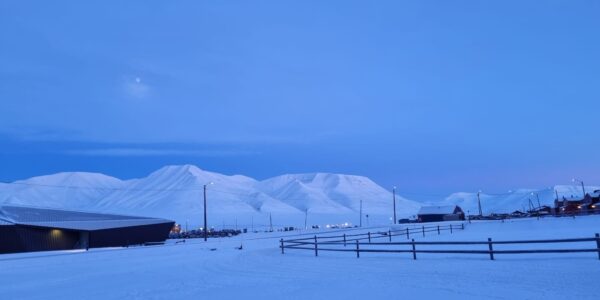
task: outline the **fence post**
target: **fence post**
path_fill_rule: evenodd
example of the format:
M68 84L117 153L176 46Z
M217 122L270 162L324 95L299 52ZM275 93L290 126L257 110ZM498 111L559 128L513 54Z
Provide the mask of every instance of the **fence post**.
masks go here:
M371 234L372 233L368 232L368 242L371 243Z
M392 233L390 229L388 232L389 240L389 242L392 242Z
M440 227L438 224L437 229L438 235L440 235Z
M492 239L490 238L488 238L488 242L490 258L492 260L494 260L494 254L493 250Z
M409 229L407 226L406 231L406 235L407 239L411 238L409 236Z
M412 248L413 258L414 260L418 259L416 257L416 249L414 239L412 239Z
M282 239L280 239L281 254L284 254L284 240Z
M424 238L425 236L425 228L426 227L422 226L422 234Z
M450 232L452 235L453 231L452 224L450 224Z
M359 248L359 242L360 241L356 240L356 257L359 258L360 258L360 254L358 253L360 253Z
M318 248L317 237L315 234L314 239L314 244L315 256L318 256Z
M346 239L346 235L344 232L343 237L344 247L346 247L346 242L347 244Z
M600 260L600 235L597 233L595 234L597 247L598 252L598 256Z
M461 230L464 230L464 223L461 223Z

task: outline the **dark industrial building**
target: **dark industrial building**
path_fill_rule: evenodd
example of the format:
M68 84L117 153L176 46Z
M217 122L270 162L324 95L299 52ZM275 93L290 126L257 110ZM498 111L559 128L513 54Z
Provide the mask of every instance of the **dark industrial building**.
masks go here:
M102 247L118 247L151 243L164 242L174 224L173 221L163 219L70 211L13 206L0 206L0 253L78 249L82 249Z
M459 206L455 205L449 206L423 206L418 213L418 222L431 222L450 221L465 220L464 212Z

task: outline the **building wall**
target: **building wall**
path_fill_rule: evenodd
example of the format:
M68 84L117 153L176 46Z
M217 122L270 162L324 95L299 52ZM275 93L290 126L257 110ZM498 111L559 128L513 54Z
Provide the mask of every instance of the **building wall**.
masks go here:
M18 225L4 225L0 226L0 253L7 253L74 249L99 247L117 247L142 244L152 242L162 242L166 240L170 230L174 224L172 221L167 223L118 228L92 231L82 231L58 229L45 227L26 226Z
M79 235L78 231L62 230L52 228L23 226L19 225L12 226L0 226L0 253L6 253L55 250L62 250L73 249L79 240Z
M21 243L18 237L15 225L4 225L0 227L0 253L7 253L20 252L24 251Z
M426 214L418 215L419 222L434 222L451 221L455 221L464 220L464 214L460 213L456 214Z
M162 242L166 240L170 231L174 224L174 222L128 227L91 231L89 235L89 246L93 248L98 247L116 247L142 244L152 242Z
M444 221L444 215L442 214L424 214L422 215L418 215L419 222L439 222Z

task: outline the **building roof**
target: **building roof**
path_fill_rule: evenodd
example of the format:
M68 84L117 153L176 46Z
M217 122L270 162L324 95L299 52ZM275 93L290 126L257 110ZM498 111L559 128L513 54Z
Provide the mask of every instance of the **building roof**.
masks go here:
M82 230L97 230L124 227L147 225L174 222L166 219L129 216L86 212L68 211L56 209L37 208L14 206L0 206L0 225L16 224L21 225L47 227L63 229Z
M455 205L450 205L448 206L422 206L419 211L417 215L425 215L429 214L440 215L454 214L454 212L457 206Z

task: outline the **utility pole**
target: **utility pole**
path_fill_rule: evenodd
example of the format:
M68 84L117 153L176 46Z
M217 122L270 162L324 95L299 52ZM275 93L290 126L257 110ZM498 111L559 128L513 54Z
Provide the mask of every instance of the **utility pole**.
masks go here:
M208 236L207 227L207 202L206 191L207 187L206 183L203 187L204 201L204 225L203 229L204 235L204 241L207 241L207 234Z
M307 223L308 209L306 209L305 212L305 223L304 221L305 225L305 231L307 228Z
M540 204L540 195L538 193L532 192L531 195L532 197L535 193L535 197L537 198L538 202L538 208L540 208L543 206L541 205Z
M481 191L478 191L477 195L478 201L478 206L479 216L481 217L482 215L482 211L480 199L480 195Z
M394 185L393 190L393 223L396 224L397 224L396 211L396 188Z
M583 195L582 199L584 199L586 194L585 189L584 182L580 180L578 180L574 178L571 180L574 182L579 182L581 184Z
M359 215L360 216L359 223L359 227L362 227L362 205L363 203L361 198L360 202L360 206Z
M532 202L530 198L528 198L529 210L530 212L533 211L533 206Z

